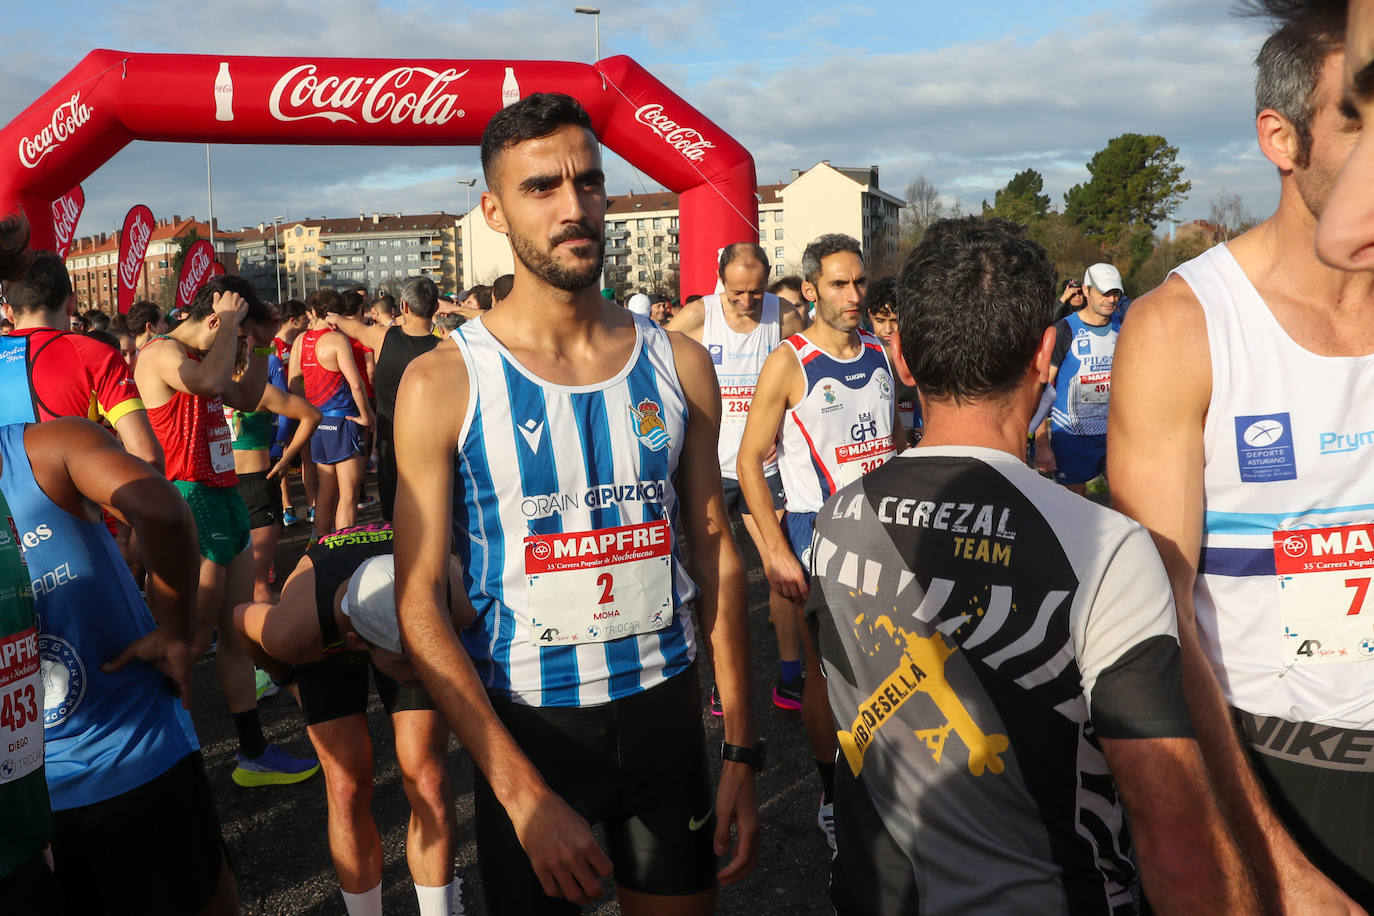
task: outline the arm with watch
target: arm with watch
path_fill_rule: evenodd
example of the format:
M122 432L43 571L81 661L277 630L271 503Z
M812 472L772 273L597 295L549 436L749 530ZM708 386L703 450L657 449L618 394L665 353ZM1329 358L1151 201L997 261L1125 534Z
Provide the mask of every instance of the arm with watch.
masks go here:
M735 834L733 856L717 876L723 886L745 877L757 864L758 817L754 775L762 762L762 745L755 739L749 693L750 668L747 591L743 565L734 542L725 508L717 452L721 403L713 365L704 347L679 332L671 335L679 379L688 405L688 423L678 467L679 514L687 542L688 569L699 590L695 608L713 666L724 715L724 739L720 777L716 795L714 847L718 856L731 853L733 827Z

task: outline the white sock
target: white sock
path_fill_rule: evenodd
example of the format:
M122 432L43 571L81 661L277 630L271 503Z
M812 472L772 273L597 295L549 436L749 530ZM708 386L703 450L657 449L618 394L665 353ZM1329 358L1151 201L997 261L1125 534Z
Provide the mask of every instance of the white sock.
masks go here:
M414 885L418 901L420 916L461 916L463 909L459 897L457 910L453 910L455 895L456 883L451 883L441 887Z
M348 916L382 916L382 899L381 882L377 886L360 894L352 894L340 890Z

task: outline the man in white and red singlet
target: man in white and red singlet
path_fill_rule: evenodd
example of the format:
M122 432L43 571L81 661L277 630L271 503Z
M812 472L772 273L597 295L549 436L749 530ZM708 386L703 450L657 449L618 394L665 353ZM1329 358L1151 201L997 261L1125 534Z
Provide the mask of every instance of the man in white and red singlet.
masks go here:
M761 246L748 241L725 246L720 255L718 274L722 291L690 302L666 327L681 332L705 345L714 365L721 396L721 426L718 453L727 511L738 512L745 528L762 557L763 546L749 508L742 495L736 473L736 456L763 363L783 338L803 330L797 312L765 289L770 269L767 255ZM774 624L782 673L772 692L773 703L780 708L800 710L802 684L799 618L784 598L774 592L770 593L770 617ZM783 489L775 455L768 456L764 470L773 496L773 513L780 518L783 506ZM712 691L712 713L722 714L717 693Z
M135 370L154 430L166 454L166 474L187 501L195 517L201 556L201 587L197 599L196 649L202 652L210 642L212 630L218 628L217 674L238 734L239 753L233 779L243 786L292 783L310 777L319 766L313 759L296 759L265 740L257 713L255 672L233 624L233 607L252 599L253 569L247 508L238 490L231 436L223 406L254 411L261 399L277 319L241 277L226 275L213 279L197 293L187 311L188 316L171 334L151 340L142 351ZM251 351L247 367L237 382L232 376L240 336L246 336Z
M324 416L311 439L310 453L318 474L314 529L317 537L355 524L356 503L353 497L361 483L367 462L364 429L372 424L372 413L361 374L357 368L349 338L326 323L325 316L343 308L343 297L334 289L324 287L310 294L307 305L311 315L311 326L293 345L288 375L291 390L307 398Z
M1186 263L1130 309L1117 346L1108 427L1108 469L1114 505L1151 529L1173 584L1188 701L1208 770L1258 879L1260 897L1286 912L1355 912L1350 901L1374 909L1374 846L1367 840L1374 790L1374 607L1367 590L1374 572L1374 474L1370 470L1374 399L1374 273L1336 270L1319 261L1314 246L1319 216L1342 203L1332 190L1352 148L1369 140L1343 86L1345 4L1281 4L1280 24L1257 54L1256 127L1260 152L1279 170L1278 210L1254 228ZM1369 43L1349 48L1368 61Z
M894 379L881 341L859 328L867 279L860 246L851 236L829 233L810 243L803 254L803 294L815 307L815 320L806 331L791 336L765 361L741 442L737 464L740 486L753 511L763 546L761 553L772 590L788 601L800 629L802 604L808 592L807 566L816 511L836 490L886 461L905 438L895 414ZM824 787L817 821L834 849L832 790L837 749L817 653L803 633L806 651L802 717ZM776 443L787 508L781 522L772 515L770 490L764 472L765 458Z

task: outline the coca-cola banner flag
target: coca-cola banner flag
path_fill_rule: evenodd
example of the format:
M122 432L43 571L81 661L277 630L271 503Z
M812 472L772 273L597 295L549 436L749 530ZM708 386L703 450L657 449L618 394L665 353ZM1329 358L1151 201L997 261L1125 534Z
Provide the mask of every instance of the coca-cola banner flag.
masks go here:
M478 145L484 128L496 112L534 93L561 91L581 101L600 140L629 164L681 198L680 283L682 293L707 292L716 284L716 249L757 233L757 181L752 157L734 138L628 57L603 58L593 66L562 61L333 58L166 54L95 50L0 130L0 215L21 208L32 224L32 244L39 248L55 247L50 203L61 190L80 183L131 141L252 144L418 146Z
M118 267L118 309L121 314L127 313L133 302L137 280L144 265L144 260L154 226L154 219L151 211L147 206L140 204L132 207L126 216L121 234Z
M75 237L75 229L84 205L84 192L79 184L63 196L52 203L52 212L57 246L55 250L60 257L65 259L70 250Z
M213 275L212 267L214 263L212 246L207 240L201 239L192 244L187 252L182 264L175 297L175 307L182 310L188 306L195 295Z
M225 275L227 271L223 264L216 260L211 265L210 274L211 278Z

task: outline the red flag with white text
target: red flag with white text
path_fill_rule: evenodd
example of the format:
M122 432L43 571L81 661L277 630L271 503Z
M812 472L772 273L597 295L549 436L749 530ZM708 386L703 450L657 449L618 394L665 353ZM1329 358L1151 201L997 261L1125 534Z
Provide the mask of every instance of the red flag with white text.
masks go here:
M79 184L51 204L57 248L56 253L65 260L75 238L75 229L84 205L84 192Z
M214 254L210 241L201 239L193 243L186 253L182 264L175 297L175 308L186 309L195 295L213 275Z
M126 216L121 234L118 267L118 309L120 314L127 314L133 302L137 280L143 267L147 249L154 227L152 211L145 205L140 204L132 207Z

